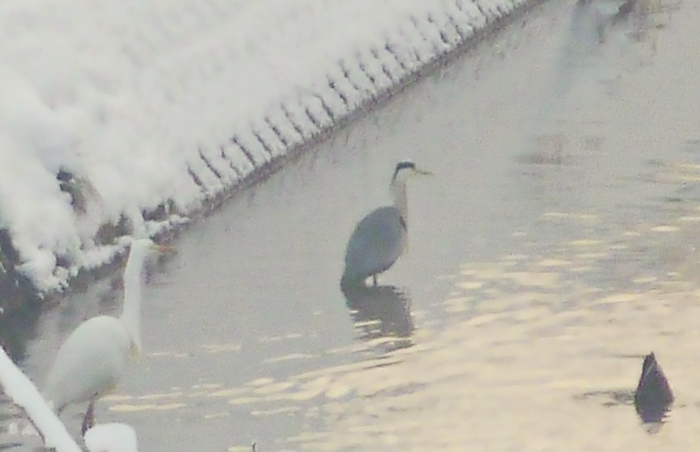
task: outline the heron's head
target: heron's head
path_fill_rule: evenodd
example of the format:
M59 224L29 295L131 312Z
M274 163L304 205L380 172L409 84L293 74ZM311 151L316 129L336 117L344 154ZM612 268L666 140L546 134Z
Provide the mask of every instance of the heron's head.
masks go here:
M393 177L391 182L404 181L413 176L422 175L432 175L432 173L423 169L418 167L413 161L408 160L404 160L397 163Z

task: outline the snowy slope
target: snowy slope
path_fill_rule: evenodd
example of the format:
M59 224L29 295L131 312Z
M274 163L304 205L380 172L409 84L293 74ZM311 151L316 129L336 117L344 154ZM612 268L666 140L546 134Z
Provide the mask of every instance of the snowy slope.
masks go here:
M14 265L42 291L59 289L82 269L97 266L112 259L128 242L122 236L150 233L179 224L208 199L233 186L265 164L312 137L430 62L529 0L101 0L7 0L0 3L0 233L5 232L18 255L14 260L0 239L0 265L6 270Z

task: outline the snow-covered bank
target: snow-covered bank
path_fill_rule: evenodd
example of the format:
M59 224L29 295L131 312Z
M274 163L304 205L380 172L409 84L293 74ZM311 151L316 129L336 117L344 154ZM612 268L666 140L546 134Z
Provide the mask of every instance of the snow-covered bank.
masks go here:
M119 236L146 230L151 233L182 223L206 202L344 118L439 57L451 51L515 9L538 0L295 0L156 0L152 1L12 0L0 4L0 232L7 231L17 258L0 245L0 262L5 269L15 266L42 291L59 289L82 269L96 267L112 259L125 245Z

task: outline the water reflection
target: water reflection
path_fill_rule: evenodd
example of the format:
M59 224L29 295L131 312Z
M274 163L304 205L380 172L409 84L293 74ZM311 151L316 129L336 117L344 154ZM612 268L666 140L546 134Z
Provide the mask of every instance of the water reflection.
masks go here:
M611 389L607 390L590 391L580 394L574 396L574 400L590 400L599 402L603 407L610 408L621 406L632 406L634 403L634 391L622 389L615 390Z
M613 54L618 64L642 65L656 54L656 45L652 32L662 27L663 19L658 13L668 8L663 0L577 0L571 14L569 24L563 35L560 53L554 62L551 75L551 84L541 96L541 103L530 116L531 126L536 133L533 153L521 157L528 162L560 165L568 162L570 156L567 152L569 143L561 120L571 106L572 96L582 80L594 81L601 84L610 93L614 92L616 82L606 56ZM600 141L598 134L591 137L593 141ZM646 41L647 46L635 45Z
M581 34L588 34L591 42L603 44L605 40L605 35L609 28L614 26L628 18L637 6L638 0L578 0L574 12L572 26L572 30L577 31Z
M348 307L362 339L367 340L382 338L395 338L391 342L391 349L411 347L412 343L411 337L414 329L413 320L411 314L411 302L407 293L391 285L380 285L378 286L360 286L342 289Z
M666 405L661 409L653 405L649 406L644 404L640 405L637 401L637 392L632 390L602 390L598 391L590 391L575 396L574 400L593 400L597 401L603 406L607 408L611 408L620 406L635 407L637 413L642 421L642 425L646 432L652 434L659 432L665 422L668 413L670 409L670 405Z

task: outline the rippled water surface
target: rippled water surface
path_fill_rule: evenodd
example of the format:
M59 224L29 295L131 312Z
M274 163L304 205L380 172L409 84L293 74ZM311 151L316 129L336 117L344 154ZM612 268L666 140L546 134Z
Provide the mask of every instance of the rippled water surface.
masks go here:
M629 15L608 25L612 3L577 7L565 1L550 1L462 58L248 192L231 200L219 212L197 223L173 243L179 251L151 274L143 308L145 358L135 363L116 393L98 404L97 422L123 421L136 427L142 451L248 450L254 440L259 451L432 451L691 450L699 445L700 391L695 383L700 369L700 294L698 253L700 218L700 52L692 41L700 15L699 3L640 0ZM390 200L386 187L397 159L410 157L437 175L409 182L409 253L380 278L380 286L345 298L338 287L346 241L355 224L367 211ZM22 366L41 382L61 340L85 317L119 309L121 295L115 274L42 316ZM653 349L677 397L664 424L642 424L631 403L644 355ZM82 407L75 407L62 416L73 432L79 428ZM18 413L5 404L2 425L17 422Z

